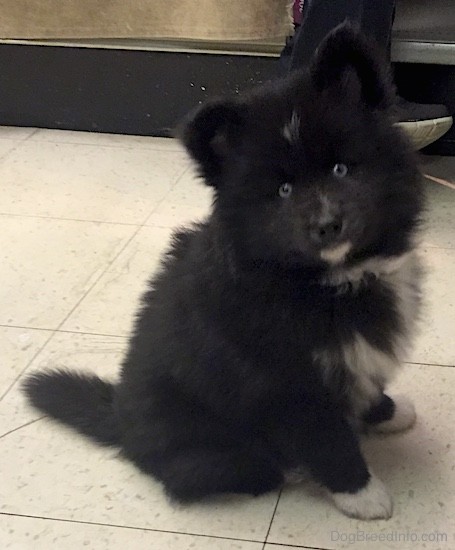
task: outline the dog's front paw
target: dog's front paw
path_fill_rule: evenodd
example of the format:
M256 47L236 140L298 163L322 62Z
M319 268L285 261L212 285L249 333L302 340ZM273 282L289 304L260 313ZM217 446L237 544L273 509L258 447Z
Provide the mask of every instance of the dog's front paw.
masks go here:
M411 400L407 397L403 395L392 396L394 404L394 412L392 418L383 422L371 426L372 430L379 433L394 433L404 431L412 427L416 420L416 413L415 408Z
M367 485L355 493L332 493L332 497L337 508L350 517L364 520L383 519L389 519L392 515L393 505L392 500L381 480L372 474Z

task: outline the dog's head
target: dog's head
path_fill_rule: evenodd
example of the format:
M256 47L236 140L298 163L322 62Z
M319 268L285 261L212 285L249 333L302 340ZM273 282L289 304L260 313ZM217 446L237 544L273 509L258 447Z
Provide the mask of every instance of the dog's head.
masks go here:
M263 87L238 100L217 100L204 105L191 115L182 128L182 140L199 167L202 176L215 190L214 213L238 255L245 260L325 270L344 265L354 265L373 257L395 257L409 250L422 205L421 182L415 159L407 140L394 124L392 113L395 97L388 73L373 48L351 27L343 25L330 34L318 50L309 69L277 83Z

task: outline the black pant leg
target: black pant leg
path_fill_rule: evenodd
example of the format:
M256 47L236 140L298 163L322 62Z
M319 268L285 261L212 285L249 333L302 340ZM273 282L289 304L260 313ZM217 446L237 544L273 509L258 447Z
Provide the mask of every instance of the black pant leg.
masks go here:
M363 0L364 6L362 16L361 27L365 34L373 39L377 42L389 62L390 60L391 31L394 18L396 0Z
M308 65L316 49L327 34L337 26L347 19L353 23L360 26L362 19L364 1L368 2L370 0L306 0L304 6L303 18L302 23L295 37L290 66L291 71Z

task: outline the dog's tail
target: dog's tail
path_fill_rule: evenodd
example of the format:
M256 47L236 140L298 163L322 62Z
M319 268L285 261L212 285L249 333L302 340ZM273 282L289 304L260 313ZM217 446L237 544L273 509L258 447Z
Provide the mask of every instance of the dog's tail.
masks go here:
M23 383L22 388L32 406L53 418L73 428L82 434L103 445L118 445L120 440L119 429L113 405L114 391L113 385L102 380L95 375L72 372L64 370L55 370L35 373L27 377Z

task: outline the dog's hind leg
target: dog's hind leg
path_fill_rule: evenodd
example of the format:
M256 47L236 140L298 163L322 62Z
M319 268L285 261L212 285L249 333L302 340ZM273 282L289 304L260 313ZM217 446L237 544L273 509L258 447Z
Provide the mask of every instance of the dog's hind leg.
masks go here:
M279 466L271 456L267 457L255 450L236 448L195 448L179 451L170 456L161 457L152 461L153 465L151 471L164 485L167 492L171 498L181 502L197 500L216 493L244 493L256 496L280 487L284 482L284 476ZM151 464L144 461L138 465L147 472Z

